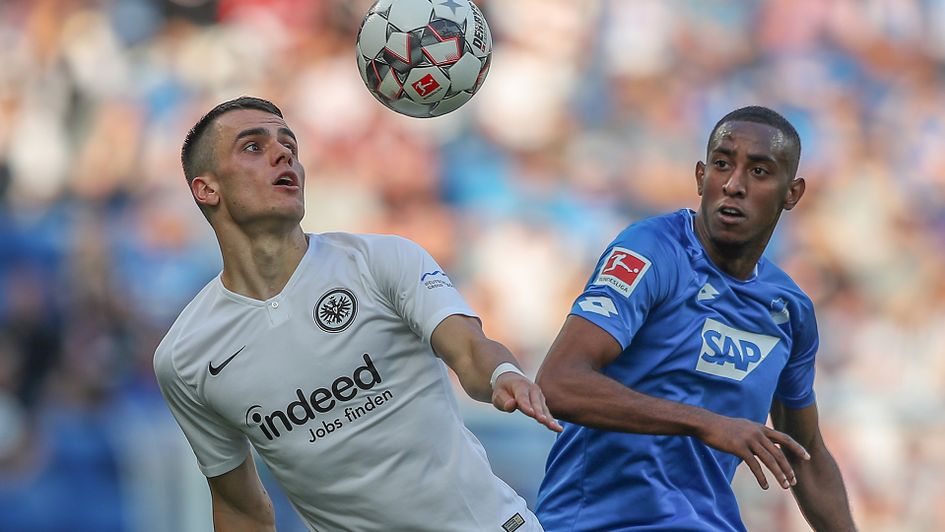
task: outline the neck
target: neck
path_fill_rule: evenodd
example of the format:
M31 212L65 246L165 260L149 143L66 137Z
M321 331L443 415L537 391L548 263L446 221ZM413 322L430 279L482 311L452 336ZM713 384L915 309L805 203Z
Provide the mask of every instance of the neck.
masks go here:
M300 226L296 225L288 231L252 234L242 231L224 231L214 227L219 242L224 265L221 279L225 287L233 292L259 300L266 300L280 293L300 263L308 247L308 239Z
M745 249L749 246L716 246L708 245L703 241L703 245L710 259L716 267L732 277L741 280L748 280L753 274L756 266L761 257L763 248L757 250Z
M696 235L713 264L723 272L739 280L748 280L753 274L756 266L762 255L771 235L770 231L759 241L752 241L741 243L720 243L713 240L709 235L703 223L697 217L694 226Z

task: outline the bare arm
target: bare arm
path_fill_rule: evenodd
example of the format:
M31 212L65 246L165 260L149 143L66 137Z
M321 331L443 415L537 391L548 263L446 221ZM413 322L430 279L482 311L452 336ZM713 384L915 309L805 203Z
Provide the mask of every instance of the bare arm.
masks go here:
M264 532L275 531L274 513L270 499L258 476L252 456L250 453L244 463L225 474L208 479L211 495L214 530L221 532Z
M654 397L637 392L603 374L600 370L619 356L623 349L610 334L584 318L572 315L567 319L538 373L537 381L545 393L550 410L558 418L585 426L613 431L649 434L694 436L713 448L738 456L744 460L764 490L768 487L761 464L765 465L774 475L781 486L787 488L794 479L794 473L781 449L785 448L802 457L806 455L805 450L787 435L746 419L727 417L702 408Z
M494 391L490 385L490 377L500 363L510 363L518 367L517 361L505 346L486 337L477 318L460 315L451 315L438 324L431 337L431 343L436 353L456 373L463 388L474 399L485 402L491 402L499 409L510 413L517 409L555 431L562 429L551 415L545 403L545 399L539 387L529 379L515 373L503 373L497 378Z
M789 409L776 400L772 406L771 415L775 428L790 435L808 449L812 458L808 461L799 461L792 458L792 464L797 474L797 482L792 491L800 509L813 529L819 531L852 531L856 529L854 524L841 474L835 461L827 449L819 429L818 414L816 404L802 409Z

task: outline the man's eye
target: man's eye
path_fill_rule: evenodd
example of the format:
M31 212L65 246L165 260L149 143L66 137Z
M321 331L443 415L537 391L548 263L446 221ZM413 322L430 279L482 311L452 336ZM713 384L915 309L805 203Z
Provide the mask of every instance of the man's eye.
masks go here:
M714 166L720 169L724 169L728 167L728 165L727 161L719 160L718 160L714 162Z
M243 149L245 151L255 152L260 150L260 148L258 144L254 142L251 142L245 145Z
M293 154L297 154L298 150L297 146L296 146L292 143L284 143L284 144Z
M769 173L766 169L759 167L757 167L753 169L753 173L757 176L763 176L768 174Z

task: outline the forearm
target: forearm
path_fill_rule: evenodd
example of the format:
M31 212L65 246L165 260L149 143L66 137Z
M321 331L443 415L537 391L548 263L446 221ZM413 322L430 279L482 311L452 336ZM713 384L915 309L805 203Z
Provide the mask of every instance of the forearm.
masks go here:
M545 395L548 406L554 416L558 419L590 427L612 431L667 435L699 435L705 426L721 416L705 409L651 396L637 392L589 367L560 370L550 374L544 370L538 374L537 381Z
M507 348L502 344L488 339L482 338L472 344L472 355L465 367L459 368L456 372L462 386L469 396L476 400L484 402L491 402L493 392L490 381L493 372L497 366L503 363L510 363L519 368L519 363Z
M811 461L793 460L792 464L797 476L797 483L793 488L793 493L800 509L812 528L817 531L835 531L842 532L855 530L846 492L840 471L835 461L826 448L821 445L817 445L810 451Z
M223 475L207 478L210 489L214 530L221 532L266 532L275 530L275 519L271 500L257 475L252 455L247 455L247 459L237 468Z
M489 402L493 401L493 392L490 380L496 367L503 363L510 363L518 368L518 362L505 346L485 336L477 319L461 315L452 315L443 320L436 328L431 336L431 344L435 352L456 374L461 385L469 396L478 401Z
M215 532L276 532L273 513L270 503L266 511L249 514L237 511L227 506L221 506L215 503L213 504L213 524Z

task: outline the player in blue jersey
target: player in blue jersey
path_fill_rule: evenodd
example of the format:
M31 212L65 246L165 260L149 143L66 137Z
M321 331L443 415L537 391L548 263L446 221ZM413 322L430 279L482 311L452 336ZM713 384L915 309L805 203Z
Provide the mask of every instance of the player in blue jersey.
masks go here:
M747 107L730 112L715 125L708 140L706 163L696 163L695 180L701 203L697 213L686 209L630 225L606 249L543 363L538 378L552 413L567 423L551 450L536 512L547 531L699 530L710 531L745 530L730 483L740 462L745 461L763 489L769 488L763 468L767 468L781 487L791 488L806 519L817 530L854 530L841 473L821 438L813 385L818 336L812 302L786 274L762 255L783 210L793 209L805 191L805 180L796 176L801 146L797 132L781 115L764 107ZM764 424L770 411L775 430Z

